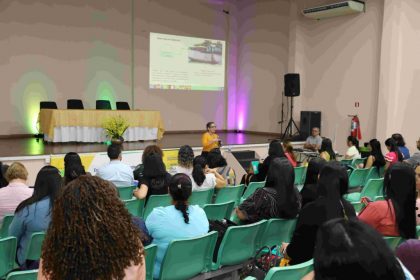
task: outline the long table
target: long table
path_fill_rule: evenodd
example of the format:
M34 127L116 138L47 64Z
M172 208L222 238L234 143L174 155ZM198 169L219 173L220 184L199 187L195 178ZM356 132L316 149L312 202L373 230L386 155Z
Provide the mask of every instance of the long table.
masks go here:
M164 129L163 121L159 111L125 110L94 110L86 109L82 110L66 109L41 109L39 115L39 120L40 132L44 133L44 140L50 142L103 142L108 139L102 126L103 122L110 117L120 116L127 120L129 127L123 135L125 141L154 140L159 140L163 137Z

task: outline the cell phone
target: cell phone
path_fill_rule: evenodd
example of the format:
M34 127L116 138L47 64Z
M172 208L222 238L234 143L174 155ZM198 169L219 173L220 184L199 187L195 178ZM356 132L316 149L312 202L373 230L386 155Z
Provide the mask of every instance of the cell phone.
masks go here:
M252 161L251 163L253 170L254 174L257 175L259 171L258 170L259 161Z

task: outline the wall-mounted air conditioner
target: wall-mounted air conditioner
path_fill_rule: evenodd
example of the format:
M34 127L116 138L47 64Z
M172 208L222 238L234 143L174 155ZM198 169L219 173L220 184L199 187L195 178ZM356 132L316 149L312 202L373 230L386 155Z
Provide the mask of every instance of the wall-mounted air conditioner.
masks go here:
M365 3L361 1L353 0L351 1L345 1L326 5L309 8L303 10L303 15L309 18L318 20L333 17L347 15L356 13L360 13L365 11Z

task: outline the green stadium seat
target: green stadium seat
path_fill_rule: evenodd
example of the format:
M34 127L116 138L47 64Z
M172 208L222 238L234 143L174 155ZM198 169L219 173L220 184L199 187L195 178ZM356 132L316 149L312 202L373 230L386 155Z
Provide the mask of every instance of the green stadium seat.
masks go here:
M379 171L377 167L371 167L369 170L369 171L365 179L365 184L371 179L377 179L381 178L380 173L380 169Z
M216 194L215 203L218 204L233 201L235 202L235 206L237 206L244 191L244 185L238 185L236 186L228 186L221 189L217 190Z
M148 199L145 206L143 214L143 218L146 219L149 214L150 214L155 207L163 207L170 206L172 202L172 199L169 194L164 194L166 195L151 195Z
M363 164L365 162L366 158L360 158L356 159L353 159L351 163L351 166L354 168L358 168L359 164Z
M28 244L28 246L26 250L25 259L28 260L39 260L41 255L42 248L42 244L45 238L45 232L34 232L36 233L32 233L31 238Z
M360 213L363 209L365 207L365 203L364 205L363 203L359 201L360 202L355 201L357 202L350 202L354 208L354 209L356 213Z
M339 162L343 165L346 165L351 166L353 161L352 159L343 159Z
M265 181L261 181L263 182L251 182L247 187L245 190L245 191L240 200L240 204L241 203L253 194L257 189L262 188L265 186Z
M134 198L127 200L123 200L124 203L127 209L130 213L132 215L138 217L142 217L144 209L145 200L144 199L140 200L136 198Z
M417 239L418 237L420 240L420 225L416 226Z
M145 247L144 246L146 258L146 280L153 280L153 275L154 267L157 251L157 245L153 244L152 244Z
M189 204L192 205L198 205L201 207L202 207L206 204L210 204L211 203L214 192L214 189L207 189L209 190L199 191L193 191L189 199Z
M16 255L17 241L16 237L5 237L7 238L0 239L0 279L1 279L10 271L14 268L15 261Z
M381 196L383 193L383 178L379 178L381 179L370 179L363 188L361 192L356 192L347 194L343 197L350 202L360 202L361 198L364 197L369 197L370 200L374 201L376 196Z
M18 271L12 272L7 276L6 280L36 280L37 278L38 273L38 269L36 269L34 270Z
M9 236L8 232L9 228L10 225L13 219L14 215L13 214L9 214L4 216L0 230L0 238L4 238Z
M366 177L369 171L369 169L354 169L351 174L349 178L349 189L354 188L363 187L365 182Z
M267 246L271 247L272 246L277 245L281 246L282 242L290 242L292 236L296 226L297 218L293 219L268 219L265 229L262 234L260 243L257 247Z
M294 184L297 185L303 185L305 180L306 172L306 167L300 166L302 167L295 167L294 169L295 175L295 179Z
M207 204L203 206L203 210L205 211L208 220L221 220L226 218L230 218L232 212L233 210L234 204L233 200L229 202L217 204Z
M308 261L300 264L290 266L282 267L277 267L271 268L265 277L264 280L299 280L305 276L307 274L312 271L313 271L313 259L312 259ZM256 280L256 278L252 277L247 277L243 280Z
M395 250L399 244L403 241L402 237L398 236L399 237L389 236L385 236L383 237L391 249L392 251L396 251Z
M120 187L117 187L118 194L121 200L127 200L132 199L133 195L133 191L135 190L136 186L124 186Z
M168 247L164 258L163 259L159 279L171 280L188 279L201 273L209 271L211 267L213 253L217 239L218 232L213 231L201 237L185 239L171 241Z

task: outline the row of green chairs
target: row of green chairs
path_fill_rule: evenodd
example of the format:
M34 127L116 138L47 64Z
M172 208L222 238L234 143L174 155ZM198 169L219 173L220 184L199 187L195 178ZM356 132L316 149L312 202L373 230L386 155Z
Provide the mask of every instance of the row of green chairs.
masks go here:
M312 259L308 261L300 264L290 266L282 267L275 267L271 268L265 277L264 280L298 280L302 279L305 275L312 271L313 271L313 259ZM244 279L245 280L256 280L256 278L254 277L249 276Z
M381 179L370 179L362 189L361 192L355 192L347 194L343 197L350 202L358 202L360 201L362 197L369 197L370 200L374 201L376 196L382 196L383 194L383 184L384 178L379 178Z
M36 269L34 270L18 271L12 272L8 274L6 280L36 280L37 278L38 273L38 269Z
M358 158L356 159L342 159L340 162L344 165L346 165L351 166L351 167L356 169L361 164L365 162L366 158Z

